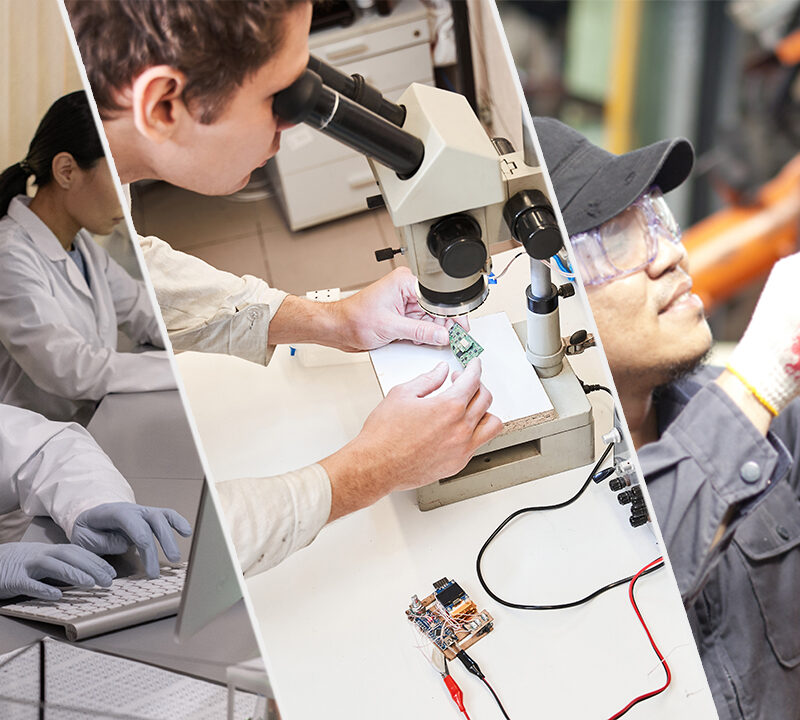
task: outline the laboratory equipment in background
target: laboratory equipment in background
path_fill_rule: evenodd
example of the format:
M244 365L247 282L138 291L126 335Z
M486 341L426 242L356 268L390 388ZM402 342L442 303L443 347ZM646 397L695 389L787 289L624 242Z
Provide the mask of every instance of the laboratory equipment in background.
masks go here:
M378 192L374 177L363 155L301 125L282 132L280 152L267 164L267 170L289 226L294 231L365 210L367 197ZM311 53L348 74L358 72L390 99L394 99L412 82L433 85L434 78L430 47L430 34L426 8L417 0L400 0L388 16L380 15L376 9L369 9L349 27L328 29L310 35L309 42Z
M556 286L552 280L550 263L564 248L531 137L526 138L525 151L514 149L507 139L490 139L466 99L459 94L415 83L394 104L366 85L362 76L346 76L312 56L308 69L295 83L275 97L274 111L285 120L305 124L368 156L382 195L369 200L372 207L385 205L400 237L400 246L375 253L380 261L402 252L418 280L417 293L420 305L432 314L449 317L465 314L479 307L488 296L491 267L489 245L514 238L529 255L531 282L526 292L527 318L524 328L515 328L555 410L555 417L544 422L507 423L499 436L483 446L462 472L418 490L420 508L425 510L591 463L594 458L594 437L591 404L564 354L577 354L594 342L586 332L564 339L560 335L558 300L575 295L571 282Z

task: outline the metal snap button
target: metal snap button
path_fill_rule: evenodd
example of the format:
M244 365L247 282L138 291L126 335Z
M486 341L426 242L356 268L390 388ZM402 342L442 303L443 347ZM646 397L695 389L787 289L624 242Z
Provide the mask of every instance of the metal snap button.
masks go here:
M740 467L740 476L743 481L751 484L757 482L761 476L761 467L754 461L747 461Z

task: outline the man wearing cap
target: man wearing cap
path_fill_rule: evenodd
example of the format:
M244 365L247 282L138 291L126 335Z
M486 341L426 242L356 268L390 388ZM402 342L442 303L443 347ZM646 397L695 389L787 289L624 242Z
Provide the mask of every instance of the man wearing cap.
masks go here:
M690 173L694 152L687 140L663 141L617 157L593 145L574 130L553 119L538 118L535 127L618 392L721 720L732 718L800 718L800 466L794 461L800 446L800 344L800 308L796 288L800 278L800 254L781 260L774 267L748 327L724 371L699 364L713 341L700 299L693 292L680 230L661 195L680 185Z

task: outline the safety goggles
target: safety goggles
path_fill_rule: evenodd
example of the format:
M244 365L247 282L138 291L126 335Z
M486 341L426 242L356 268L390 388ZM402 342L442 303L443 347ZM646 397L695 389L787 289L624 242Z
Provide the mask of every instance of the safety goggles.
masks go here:
M660 241L664 240L676 245L681 242L681 231L659 188L654 186L637 198L628 208L610 220L591 230L571 236L570 240L579 264L581 276L585 285L600 285L637 272L643 269L653 261L657 255Z

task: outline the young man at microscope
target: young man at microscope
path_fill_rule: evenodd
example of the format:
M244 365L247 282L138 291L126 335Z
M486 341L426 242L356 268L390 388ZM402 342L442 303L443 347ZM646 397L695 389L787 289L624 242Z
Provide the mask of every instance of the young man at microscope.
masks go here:
M691 172L694 151L686 140L665 141L618 156L605 152L565 125L553 119L538 118L535 127L627 421L721 719L793 720L800 716L800 626L797 621L800 592L800 410L800 318L800 253L775 264L749 325L724 371L699 365L713 342L700 299L694 293L679 228L661 195L681 184Z
M231 194L246 185L251 174L278 151L283 123L272 112L272 96L292 83L307 66L311 2L287 0L256 0L246 3L151 0L68 0L66 5L122 183L157 178L206 195ZM492 397L480 382L480 364L474 361L446 392L428 398L448 377L445 363L391 392L369 417L353 442L319 463L278 477L234 480L217 486L242 566L247 574L266 570L311 541L327 522L370 504L393 490L417 487L460 471L478 447L501 432L501 421L487 412ZM260 279L221 272L157 239L143 238L140 243L174 349L231 353L263 364L268 362L276 343L312 342L350 351L373 349L399 338L444 346L448 341L448 331L417 305L413 275L405 269L396 270L347 300L328 304L314 303L270 288Z

